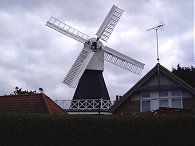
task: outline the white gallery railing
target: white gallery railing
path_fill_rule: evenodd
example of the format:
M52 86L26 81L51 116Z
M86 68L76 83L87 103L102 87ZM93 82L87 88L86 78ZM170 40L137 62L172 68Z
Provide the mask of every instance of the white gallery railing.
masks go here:
M101 99L100 100L96 99L81 99L79 100L55 100L55 103L59 105L62 108L68 111L81 110L86 111L95 110L99 110L108 111L109 109L113 104L113 102L109 100L105 100Z

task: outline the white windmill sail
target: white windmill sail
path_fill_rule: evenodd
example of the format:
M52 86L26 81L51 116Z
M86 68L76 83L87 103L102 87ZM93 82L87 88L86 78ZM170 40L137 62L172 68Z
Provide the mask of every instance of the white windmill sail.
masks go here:
M113 5L111 9L106 17L103 22L96 34L98 37L99 38L105 41L106 43L107 41L115 27L120 18L124 11L124 10L121 9L114 5Z
M86 68L93 56L95 52L94 52L89 48L88 47L86 44L85 46L82 50L81 52L72 66L70 70L66 76L63 82L64 83L68 85L70 87L74 87L72 88L76 87L76 86L79 81L79 80L84 72Z
M106 46L103 48L104 54L104 60L105 60L113 64L130 71L139 75L144 67L144 64L136 60L121 53Z
M77 30L61 21L53 17L52 16L49 20L48 22L47 20L46 26L47 26L53 29L58 31L59 32L68 36L82 43L88 42L87 41L89 37L89 36Z

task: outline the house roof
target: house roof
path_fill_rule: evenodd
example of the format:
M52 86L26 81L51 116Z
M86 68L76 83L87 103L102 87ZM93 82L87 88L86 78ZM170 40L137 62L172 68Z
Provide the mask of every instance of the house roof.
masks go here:
M116 101L114 105L110 108L111 112L115 111L117 108L129 98L131 97L131 95L141 88L144 83L145 83L155 75L159 72L160 73L162 73L170 78L175 82L179 85L178 86L174 88L181 87L182 87L192 94L195 95L195 89L178 77L171 72L167 69L161 65L159 64L161 63L157 63L145 76L141 79L129 90L118 100ZM163 89L163 86L162 86L159 88Z
M10 95L0 96L0 113L22 113L45 113L63 115L67 115L67 113L52 100L46 95L43 93L39 93L37 94L26 94Z

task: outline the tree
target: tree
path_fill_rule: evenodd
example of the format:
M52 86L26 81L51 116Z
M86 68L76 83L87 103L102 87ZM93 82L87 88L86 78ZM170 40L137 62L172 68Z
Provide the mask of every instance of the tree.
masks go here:
M172 68L172 73L176 75L177 76L190 85L195 88L195 67L191 66L192 67L181 67L178 63L177 68L178 69Z
M30 91L26 90L22 91L22 88L20 88L16 86L15 89L14 93L15 95L24 94L35 94L36 93L36 89L35 91L31 91L30 89Z

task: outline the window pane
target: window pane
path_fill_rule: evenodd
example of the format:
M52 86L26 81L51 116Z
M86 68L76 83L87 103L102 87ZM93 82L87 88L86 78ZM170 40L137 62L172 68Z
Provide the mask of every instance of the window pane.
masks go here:
M181 99L172 99L172 107L175 108L181 108L182 107L181 103Z
M162 99L164 100L159 100L159 107L168 107L168 99Z
M150 111L150 100L145 100L147 101L142 101L142 112L145 112Z
M150 97L150 92L149 91L145 91L141 93L141 97L143 98Z
M166 90L162 91L159 91L159 97L169 96L168 95L168 91L164 91Z
M182 93L181 90L173 90L172 92L171 90L171 95L174 96L181 96Z

